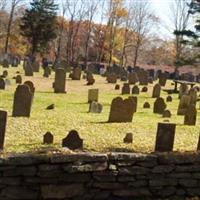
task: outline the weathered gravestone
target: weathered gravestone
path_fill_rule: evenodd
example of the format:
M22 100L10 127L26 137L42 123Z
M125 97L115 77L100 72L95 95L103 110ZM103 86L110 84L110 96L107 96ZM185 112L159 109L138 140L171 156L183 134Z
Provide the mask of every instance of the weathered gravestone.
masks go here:
M177 115L185 115L186 111L190 104L190 99L191 99L189 95L183 95L180 100L179 103L178 110L177 111Z
M4 79L2 78L0 78L0 90L5 90L5 84L6 86Z
M120 85L118 84L115 85L115 90L119 90L120 89Z
M117 81L117 75L113 73L107 75L107 79L108 83L116 83Z
M25 80L24 85L28 85L30 89L30 90L34 97L35 89L33 82L29 81L26 81Z
M4 70L2 75L5 79L8 75L8 71L6 70Z
M86 77L87 81L87 85L93 85L95 82L95 80L92 74L93 73L90 73L88 72Z
M98 102L99 90L97 89L89 89L88 92L88 103L90 103L94 101Z
M162 117L165 118L171 118L171 112L168 110L164 110Z
M188 87L186 83L182 83L180 86L179 91L179 97L180 99L183 95L187 95L188 93Z
M176 127L176 124L168 123L158 123L157 133L156 140L155 151L162 152L168 152L173 150L174 139Z
M7 112L5 111L0 110L0 150L3 150L4 144L5 134L6 130L7 118Z
M81 139L77 131L75 130L71 130L67 136L67 137L62 140L62 147L66 147L72 150L78 149L82 149L83 147L83 139Z
M154 103L153 113L154 111L154 113L163 114L164 110L166 109L166 105L163 98L159 97L159 99L158 97Z
M167 95L166 102L172 102L172 96L169 95L168 97Z
M9 63L7 59L4 59L2 64L3 68L9 68Z
M138 86L136 85L134 86L133 86L132 90L132 94L139 94L140 92L140 90Z
M150 106L149 102L145 102L143 105L143 108L147 109L151 107Z
M18 85L18 87L16 89L14 96L13 111L12 116L15 117L30 117L32 103L33 95L28 85Z
M66 85L66 74L65 70L61 68L57 68L55 74L54 90L55 93L66 93L65 89Z
M16 82L16 84L21 84L22 83L22 79L21 75L17 75L15 80Z
M33 73L34 72L39 72L40 67L40 63L39 62L35 60L32 64Z
M137 73L133 72L128 75L129 84L136 84L138 82L138 78Z
M50 132L46 132L48 133L44 134L43 139L43 144L53 144L53 141L54 137Z
M128 83L124 83L122 89L122 95L126 94L130 94L130 87Z
M148 85L148 72L144 70L140 70L138 73L139 83L141 85Z
M160 97L161 88L160 84L155 84L153 88L152 98L156 98Z
M132 122L134 111L134 103L133 99L129 98L124 100L120 97L113 98L110 110L110 113L108 122Z
M197 92L195 88L191 88L189 91L190 100L190 104L192 104L196 105L197 99Z
M73 71L71 76L72 80L80 80L81 78L81 68L80 67L76 67L72 69L74 70Z
M165 86L166 84L167 78L167 74L165 73L161 73L159 76L159 82L160 86Z
M31 62L28 58L25 62L24 60L24 66L25 76L33 76L33 70Z
M144 86L141 91L142 92L148 92L148 87Z
M123 140L124 143L132 143L133 141L133 134L131 133L127 133Z
M44 70L43 77L44 77L48 78L49 76L50 74L51 76L51 71L50 67L45 67Z
M194 104L190 104L185 113L184 120L184 125L194 125L195 127L196 123L197 113L196 106Z
M102 104L99 103L94 101L90 103L89 110L90 113L101 113L103 109L103 108Z

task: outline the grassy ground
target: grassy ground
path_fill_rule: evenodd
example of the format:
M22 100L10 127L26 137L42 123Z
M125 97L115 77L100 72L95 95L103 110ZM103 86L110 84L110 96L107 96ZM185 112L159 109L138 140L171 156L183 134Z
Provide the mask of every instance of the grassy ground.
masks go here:
M153 84L149 85L149 89L148 93L141 93L138 97L138 112L134 114L133 123L106 123L108 119L110 109L110 105L113 98L120 95L120 91L114 91L114 84L108 84L105 79L99 76L95 76L96 82L94 86L85 86L85 80L78 81L66 80L67 84L67 94L53 94L52 83L54 80L54 73L48 78L43 78L42 73L35 73L33 77L23 77L23 82L30 79L34 83L36 90L30 118L11 118L13 101L13 97L16 86L15 82L12 78L17 70L23 74L22 68L8 68L9 75L8 78L11 79L11 85L7 87L5 91L0 90L0 109L7 110L9 114L7 128L5 143L5 152L18 152L31 151L47 147L42 144L43 136L48 130L54 134L54 147L59 148L63 139L71 129L76 129L84 140L84 146L85 150L105 152L110 151L126 151L149 152L154 151L155 139L156 135L157 123L164 120L161 116L153 113L153 103L155 99L151 98ZM187 151L196 150L200 129L200 110L198 110L197 126L183 126L184 117L176 115L178 104L178 94L173 94L173 102L167 104L167 108L172 112L172 116L170 122L177 124L174 149L180 151ZM103 113L99 114L94 114L88 113L87 94L88 88L99 88L100 92L99 97L99 102L103 104L104 108ZM133 132L133 144L123 144L123 138L127 132ZM142 107L145 100L151 103L151 109L143 109ZM47 110L44 108L53 103L56 105L55 110ZM173 88L169 80L166 88ZM162 97L166 98L167 94L162 91ZM0 67L0 74L2 74L3 69ZM120 86L124 83L119 82ZM127 95L122 96L127 97Z

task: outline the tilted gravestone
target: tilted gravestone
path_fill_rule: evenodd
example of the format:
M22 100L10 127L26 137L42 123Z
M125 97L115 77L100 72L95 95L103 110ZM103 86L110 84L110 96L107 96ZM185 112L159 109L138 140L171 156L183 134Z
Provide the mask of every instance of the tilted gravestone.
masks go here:
M71 76L72 80L80 80L81 78L81 68L79 67L75 67L73 70L72 75Z
M136 84L138 82L138 78L137 73L133 72L129 74L128 77L128 81L129 79L128 83L131 84Z
M4 146L4 142L6 129L7 119L7 112L5 111L0 110L0 150L3 150Z
M122 95L126 94L130 94L130 87L128 83L124 83L122 89Z
M90 113L101 113L103 109L103 108L102 104L99 103L94 101L90 103L89 110Z
M66 74L65 70L61 68L57 68L55 74L54 89L54 93L66 93L65 89L66 85Z
M167 75L165 73L161 73L159 76L159 82L160 86L165 86L166 84L167 79Z
M90 103L94 101L98 102L99 90L100 89L89 89L88 92L88 103Z
M139 94L140 92L140 90L138 86L136 85L134 86L133 86L132 90L132 94Z
M14 96L13 111L12 116L15 117L30 117L32 103L33 97L33 95L28 85L18 85L18 87L16 89Z
M123 140L124 143L132 143L133 141L133 134L131 133L127 133Z
M53 141L54 137L50 132L46 132L48 133L44 134L43 139L43 144L53 144Z
M153 88L152 98L156 98L160 97L161 88L160 84L155 84Z
M0 90L5 90L5 84L6 86L4 79L2 78L0 78Z
M75 130L71 130L67 136L67 137L62 140L62 147L66 147L72 150L78 149L82 149L83 147L83 139L81 139L77 131Z
M190 104L185 113L184 120L184 125L191 125L195 126L196 124L197 113L196 106L194 104Z
M191 99L189 95L183 95L180 100L179 103L177 113L177 115L185 115L186 112L188 107L189 107L190 103L190 99Z
M159 114L163 114L164 110L166 109L166 105L163 98L159 97L159 99L158 97L154 103L154 105L153 112Z
M16 82L16 84L21 84L22 82L22 76L21 75L17 75L15 80Z
M134 102L131 98L123 100L121 97L117 97L113 99L112 102L110 110L110 113L108 122L132 122L134 111Z
M157 132L156 140L155 151L162 152L168 152L173 150L174 138L175 136L176 124L168 123L158 123Z

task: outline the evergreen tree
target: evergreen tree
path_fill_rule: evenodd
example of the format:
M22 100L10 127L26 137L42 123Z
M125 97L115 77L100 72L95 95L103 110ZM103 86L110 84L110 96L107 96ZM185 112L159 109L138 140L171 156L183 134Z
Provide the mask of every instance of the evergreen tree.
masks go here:
M54 2L54 0L33 0L30 4L30 8L26 9L24 16L22 18L22 23L20 27L21 29L21 34L27 38L31 44L31 51L32 55L33 55L38 52L45 52L46 49L47 51L48 44L50 41L56 38L56 30L57 26L56 17L57 16L56 12L58 8L58 7Z

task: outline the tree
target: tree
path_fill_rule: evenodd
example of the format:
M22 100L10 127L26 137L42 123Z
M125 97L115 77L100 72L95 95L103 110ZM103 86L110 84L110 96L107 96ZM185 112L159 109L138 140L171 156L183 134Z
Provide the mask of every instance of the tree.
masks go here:
M57 27L56 16L56 12L58 8L57 4L54 3L54 0L33 0L30 4L30 8L26 9L24 16L22 18L22 23L20 27L21 29L22 35L26 37L29 41L31 44L31 54L34 55L38 52L44 53L47 49L48 45L49 42L56 38L56 31Z

